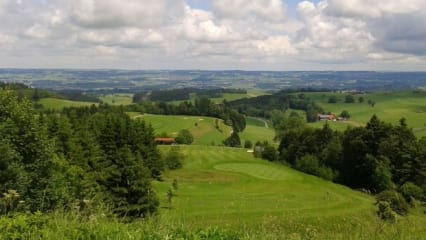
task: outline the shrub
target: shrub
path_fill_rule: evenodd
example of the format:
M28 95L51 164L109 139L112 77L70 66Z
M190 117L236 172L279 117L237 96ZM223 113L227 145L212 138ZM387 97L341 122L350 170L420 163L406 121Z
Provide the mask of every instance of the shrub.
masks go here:
M400 188L400 192L407 202L412 202L413 199L420 200L422 199L424 194L422 189L418 186L411 182L405 182Z
M244 148L251 149L253 146L252 142L250 140L246 140L244 144Z
M382 220L385 220L393 223L394 222L396 221L396 214L392 209L388 201L381 201L377 203L378 207L377 214Z
M171 147L171 148L168 152L164 158L165 163L168 169L172 170L181 168L183 164L184 156L180 151L179 147Z
M388 202L392 210L401 215L406 215L408 212L409 205L408 205L403 196L399 193L395 191L391 190L385 190L378 194L376 197L377 202Z
M193 140L193 136L190 131L186 129L182 129L178 134L175 140L176 140L177 143L182 144L188 144L188 145L192 143L194 139Z
M296 160L295 167L297 169L303 172L317 176L327 180L332 180L334 175L332 170L329 168L321 165L316 157L312 155L306 155Z

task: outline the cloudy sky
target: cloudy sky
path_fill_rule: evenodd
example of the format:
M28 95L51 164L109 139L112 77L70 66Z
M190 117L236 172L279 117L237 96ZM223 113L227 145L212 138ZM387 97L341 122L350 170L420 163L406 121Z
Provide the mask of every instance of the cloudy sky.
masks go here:
M39 68L109 68L132 69L219 69L266 70L381 70L426 71L426 0L326 0L322 1L270 0L0 0L0 67Z

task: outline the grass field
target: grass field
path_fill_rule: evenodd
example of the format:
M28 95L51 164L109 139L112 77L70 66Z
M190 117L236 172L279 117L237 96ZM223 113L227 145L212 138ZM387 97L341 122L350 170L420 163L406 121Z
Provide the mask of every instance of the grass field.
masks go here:
M246 229L247 235L251 231L266 234L260 239L407 239L419 239L426 234L426 218L419 213L413 213L409 218L400 218L398 224L392 225L385 224L375 217L374 198L342 186L308 175L299 172L284 166L253 158L251 153L247 153L245 149L235 149L223 147L193 146L180 147L186 157L183 169L167 172L163 182L155 182L155 186L162 200L160 217L174 223L178 223L193 229L216 226L222 229ZM170 206L165 197L165 193L175 178L178 182L178 189ZM169 147L164 145L161 150L166 151Z
M222 98L212 98L211 100L214 102L219 103L223 101L223 100L232 101L244 98L250 98L260 96L266 94L262 91L256 90L248 90L246 94L238 93L224 93Z
M216 118L207 117L191 116L181 116L159 115L143 114L145 115L131 114L131 116L136 118L139 117L145 120L146 122L151 124L154 129L156 134L166 133L172 137L176 137L179 131L183 129L187 129L191 132L194 137L194 144L199 145L220 145L224 139L228 137L231 131L231 127L224 124L222 120L219 119L217 120L219 128L218 129L215 127L216 123Z
M65 107L73 107L90 106L93 104L97 105L96 104L98 103L85 102L73 101L55 98L44 98L39 100L39 103L43 105L44 108L49 109L60 110L64 108Z
M396 92L394 93L373 93L369 94L355 95L356 103L344 103L344 97L348 94L340 93L307 93L305 94L314 100L327 112L331 112L337 115L341 113L343 110L347 110L351 116L351 121L346 124L351 125L362 125L369 121L369 120L374 113L382 120L394 124L398 124L399 120L403 117L406 119L408 126L412 127L417 136L426 136L426 92ZM340 100L336 103L328 103L328 98L333 95L335 96ZM374 107L371 106L367 103L369 99L376 103ZM360 103L357 101L359 97L364 97L364 102ZM338 126L339 129L344 127Z
M133 99L133 94L107 94L109 95L104 95L100 97L99 96L100 100L111 105L128 105L132 104Z
M156 115L146 114L142 115L135 113L129 113L133 118L140 117L142 118L147 122L151 124L157 134L165 133L174 138L181 129L188 129L194 135L194 145L221 145L223 140L227 138L232 130L230 126L225 125L222 120L218 120L219 130L215 128L216 120L215 118L196 116L182 116ZM250 140L253 144L257 141L267 141L272 142L275 135L273 128L266 128L263 121L251 118L247 123L246 129L241 133L239 135L243 145L245 140Z

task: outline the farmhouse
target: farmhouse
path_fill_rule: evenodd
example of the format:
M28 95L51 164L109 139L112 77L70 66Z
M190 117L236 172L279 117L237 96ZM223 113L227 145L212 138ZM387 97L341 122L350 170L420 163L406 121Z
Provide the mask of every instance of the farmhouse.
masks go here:
M318 120L323 121L331 121L335 119L335 116L332 114L318 114L317 116Z
M171 145L176 143L175 139L173 138L155 138L154 140L157 144L166 145Z

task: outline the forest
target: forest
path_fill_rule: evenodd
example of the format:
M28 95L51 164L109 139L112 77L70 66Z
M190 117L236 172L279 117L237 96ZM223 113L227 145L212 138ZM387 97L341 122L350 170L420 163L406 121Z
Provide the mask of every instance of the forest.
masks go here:
M77 208L84 210L88 205L112 208L112 213L119 216L138 217L154 213L158 206L158 199L150 184L153 179L161 179L161 173L164 169L164 164L154 142L153 129L142 121L132 119L119 108L112 108L105 105L77 108L68 108L59 113L46 114L35 110L32 103L26 99L19 100L12 90L1 90L0 95L0 153L1 157L0 172L0 184L5 197L0 199L0 211L4 214L15 211L47 212L56 209L70 209Z

